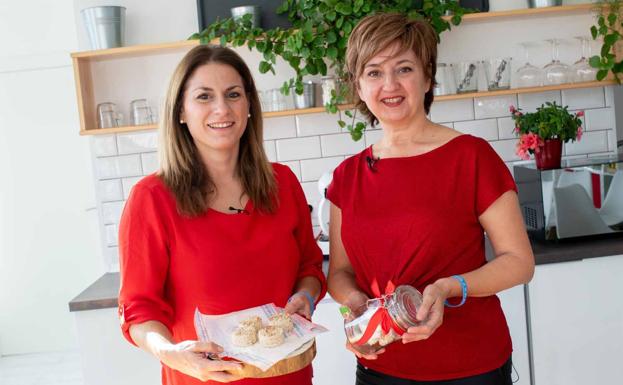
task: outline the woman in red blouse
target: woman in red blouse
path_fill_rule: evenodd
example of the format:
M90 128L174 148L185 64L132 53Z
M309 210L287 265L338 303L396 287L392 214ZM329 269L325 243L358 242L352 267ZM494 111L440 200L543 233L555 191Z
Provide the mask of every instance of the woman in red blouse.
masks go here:
M123 334L127 339L161 361L163 384L182 385L231 381L235 378L226 371L240 368L237 362L205 359L207 353L218 353L221 348L212 342L198 342L192 318L197 307L203 314L223 314L272 302L292 313L297 312L309 318L315 304L326 292L325 279L321 269L322 255L313 237L308 206L298 180L287 166L269 163L263 149L261 106L250 70L236 53L226 48L200 46L191 50L178 65L170 82L161 124L161 168L157 173L146 177L134 186L121 218L119 239L121 275L119 302ZM312 369L311 365L299 371L274 378L239 380L236 384L311 384Z
M423 303L417 313L421 325L403 330L402 339L372 354L361 354L350 345L346 346L358 356L357 385L396 384L470 384L489 385L510 384L512 346L506 321L495 293L530 280L534 269L533 255L520 212L514 183L508 169L486 141L431 122L427 117L432 103L437 54L437 36L429 24L397 14L378 14L363 19L352 32L348 44L346 61L358 108L372 125L380 123L383 136L378 142L342 163L335 171L327 196L331 201L329 291L335 300L353 309L359 308L369 298L395 285L412 285L423 293ZM495 251L495 258L486 262L483 237L486 232Z

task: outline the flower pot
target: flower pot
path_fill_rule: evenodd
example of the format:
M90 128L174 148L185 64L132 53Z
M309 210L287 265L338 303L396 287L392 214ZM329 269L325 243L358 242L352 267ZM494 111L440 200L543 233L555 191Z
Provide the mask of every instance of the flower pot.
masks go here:
M559 139L546 139L543 146L539 148L539 151L534 153L537 168L542 170L549 169L553 169L560 168L561 163L562 149L562 141Z

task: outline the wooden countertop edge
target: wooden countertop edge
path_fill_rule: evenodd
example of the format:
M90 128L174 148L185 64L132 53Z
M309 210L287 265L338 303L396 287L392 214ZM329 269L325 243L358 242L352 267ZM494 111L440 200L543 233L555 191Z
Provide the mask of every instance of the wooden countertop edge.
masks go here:
M585 259L619 255L623 255L623 237L610 237L592 240L580 239L564 241L556 243L548 243L536 241L531 241L537 265L577 261ZM114 308L118 307L117 298L119 287L119 272L106 273L68 303L70 312ZM320 303L326 303L329 299L325 297Z

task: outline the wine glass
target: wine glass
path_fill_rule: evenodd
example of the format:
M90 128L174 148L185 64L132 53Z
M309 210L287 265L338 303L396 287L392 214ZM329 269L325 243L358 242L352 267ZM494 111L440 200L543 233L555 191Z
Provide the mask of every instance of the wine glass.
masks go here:
M568 65L559 61L559 51L560 39L549 39L545 41L550 42L552 49L552 61L544 67L545 73L545 83L550 85L563 84L568 82L573 79L571 79L571 73L569 65Z
M543 83L543 71L539 68L531 64L530 63L530 47L534 44L530 42L523 42L518 44L523 48L525 59L525 64L520 68L516 71L517 79L517 86L521 88L522 87L530 87L541 86Z
M580 36L574 38L580 41L581 49L581 58L572 65L571 70L573 77L573 82L580 82L595 81L596 77L597 69L590 66L588 58L591 56L590 45L590 41L588 36Z

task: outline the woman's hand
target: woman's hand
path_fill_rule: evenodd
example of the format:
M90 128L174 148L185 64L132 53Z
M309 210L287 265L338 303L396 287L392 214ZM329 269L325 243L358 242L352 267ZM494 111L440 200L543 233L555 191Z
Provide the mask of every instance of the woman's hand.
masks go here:
M345 345L347 349L348 350L352 352L359 358L363 358L369 360L373 360L377 359L379 354L381 354L385 352L385 348L382 348L376 351L367 353L364 353L360 351L352 344L347 340ZM363 345L366 346L368 345Z
M218 354L223 350L220 346L212 342L190 341L184 341L179 343L170 345L159 352L158 356L161 362L172 369L179 371L185 374L203 381L211 380L221 382L229 382L241 378L226 371L235 371L242 368L242 364L232 361L214 360L207 358L207 354Z
M303 291L298 291L289 298L288 302L285 307L285 312L290 315L295 313L299 314L309 320L310 320L313 312L313 299L310 294Z
M420 325L408 328L407 332L402 335L402 339L403 343L408 343L416 341L428 339L442 323L444 311L444 303L448 295L448 289L438 282L429 285L424 289L423 296L423 302L416 315L417 319L421 321Z

